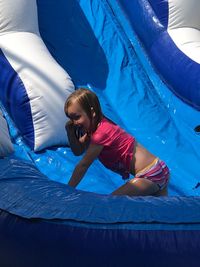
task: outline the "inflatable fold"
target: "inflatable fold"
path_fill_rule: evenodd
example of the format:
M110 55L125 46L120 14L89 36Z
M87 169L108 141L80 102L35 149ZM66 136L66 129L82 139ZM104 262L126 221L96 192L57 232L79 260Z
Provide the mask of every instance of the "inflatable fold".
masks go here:
M200 38L200 23L198 18L199 16L200 2L197 0L186 1L188 0L141 0L137 1L119 0L117 1L122 8L126 16L145 48L149 57L162 78L173 92L182 100L194 108L200 111L200 80L199 76L200 66L199 46Z
M1 72L0 89L0 98L2 103L9 113L11 117L20 131L24 139L31 149L38 151L50 146L63 145L67 145L67 138L65 129L66 117L63 110L64 103L68 95L74 90L74 86L69 75L55 60L50 54L40 36L38 28L37 8L36 1L28 1L31 3L21 0L14 1L9 0L0 2L1 17L0 18L0 66Z

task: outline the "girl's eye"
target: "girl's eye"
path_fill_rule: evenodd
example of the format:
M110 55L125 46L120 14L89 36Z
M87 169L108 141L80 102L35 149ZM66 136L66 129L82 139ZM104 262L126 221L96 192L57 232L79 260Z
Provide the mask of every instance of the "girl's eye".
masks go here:
M74 116L74 120L76 121L80 119L81 116L77 115L78 116Z
M70 117L71 120L75 120L75 121L80 119L81 116L79 115L75 115Z

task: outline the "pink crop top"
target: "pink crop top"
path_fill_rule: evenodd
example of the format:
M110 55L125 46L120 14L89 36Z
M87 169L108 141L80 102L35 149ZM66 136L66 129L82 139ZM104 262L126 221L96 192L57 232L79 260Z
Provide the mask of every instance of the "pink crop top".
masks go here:
M99 156L99 160L108 168L115 172L119 173L123 179L129 178L131 159L132 161L135 138L133 137L118 126L104 117L101 121L98 127L95 132L91 136L91 143L104 146Z

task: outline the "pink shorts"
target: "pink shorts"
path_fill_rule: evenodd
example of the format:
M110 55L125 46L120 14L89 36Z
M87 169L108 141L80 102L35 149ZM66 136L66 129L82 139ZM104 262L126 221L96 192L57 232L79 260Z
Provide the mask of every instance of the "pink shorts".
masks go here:
M135 175L135 178L144 178L149 180L157 184L160 190L161 190L167 185L169 178L169 170L166 164L161 160L157 158L151 163L151 164L139 172Z

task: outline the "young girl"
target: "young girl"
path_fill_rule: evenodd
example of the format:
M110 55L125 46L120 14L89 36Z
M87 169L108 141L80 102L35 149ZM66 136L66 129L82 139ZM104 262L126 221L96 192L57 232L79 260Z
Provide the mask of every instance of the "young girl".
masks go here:
M117 125L103 115L98 98L94 93L89 90L84 88L80 88L71 94L66 101L65 106L65 112L68 118L70 119L66 125L66 128L70 145L72 150L75 155L80 155L85 152L84 156L75 168L68 184L73 187L77 186L92 163L97 158L102 162L104 166L122 175L122 179L128 179L131 173L135 178L126 181L127 182L112 193L114 195L144 196L149 195L154 195L158 196L163 195L167 195L167 187L169 176L169 171L166 164L143 147L133 137L127 133Z

